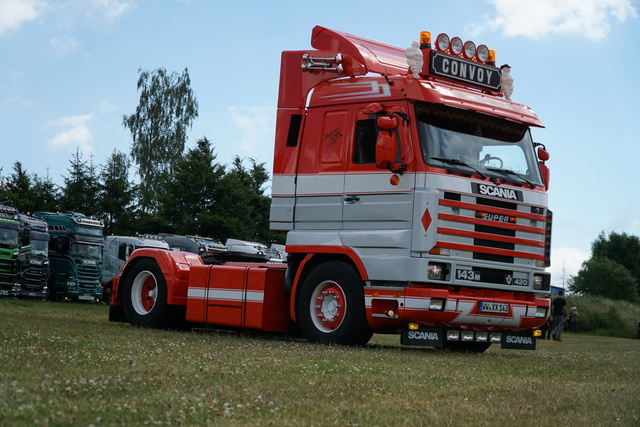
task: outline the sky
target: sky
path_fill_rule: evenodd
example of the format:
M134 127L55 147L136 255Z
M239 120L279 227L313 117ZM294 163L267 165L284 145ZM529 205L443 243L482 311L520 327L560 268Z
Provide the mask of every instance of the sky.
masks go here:
M545 129L533 129L534 140L544 143L550 154L551 182L548 201L554 214L552 245L552 285L564 286L590 255L591 244L601 232L640 235L640 193L637 175L640 152L640 134L636 127L640 119L640 0L425 0L413 3L371 0L366 2L323 1L121 0L0 0L0 175L10 175L17 160L28 173L51 177L60 186L68 172L70 159L79 150L83 158L102 166L114 150L129 154L132 136L122 125L122 116L134 113L140 97L136 87L139 70L165 69L179 74L187 67L199 105L199 114L189 134L188 148L205 135L212 143L219 163L230 164L235 156L251 158L271 169L281 51L309 49L312 29L316 24L406 48L425 30L485 44L496 51L498 65L509 63L516 87L511 100L531 106L545 124Z

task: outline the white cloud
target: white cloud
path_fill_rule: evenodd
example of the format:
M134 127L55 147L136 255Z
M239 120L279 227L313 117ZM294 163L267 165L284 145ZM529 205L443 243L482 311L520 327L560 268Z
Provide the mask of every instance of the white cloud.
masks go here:
M42 104L40 100L33 100L23 99L19 97L13 97L15 98L7 99L6 103L13 106L17 105L26 108L30 108L34 107L39 106Z
M560 248L553 248L552 253L552 264L549 270L552 277L552 285L560 287L566 287L571 276L576 276L581 267L583 262L587 260L591 257L591 253L574 248L562 247Z
M112 22L128 11L134 8L133 3L129 1L121 0L94 0L90 1L84 0L68 0L56 6L56 10L58 17L57 21L60 27L68 27L80 24L87 27L92 27L112 24Z
M239 132L238 147L245 155L255 158L259 151L267 144L268 147L272 147L273 133L274 111L273 107L240 107L232 106L227 109L227 112L231 117L232 122Z
M45 11L45 3L39 0L0 0L0 36L12 31L16 30L24 24L38 18Z
M90 153L92 149L89 143L94 137L87 124L95 117L91 112L90 114L66 117L60 118L51 124L59 130L55 136L47 141L47 145L52 149L57 151L62 149L79 147L82 153Z
M632 0L488 0L497 9L490 23L476 26L471 30L476 33L498 27L507 36L513 37L522 36L537 40L552 34L571 35L579 35L595 41L606 39L611 27L611 20L615 18L621 22L638 16L637 10L632 4Z
M66 36L57 37L50 40L51 45L57 53L60 56L72 53L77 49L78 44L74 38Z

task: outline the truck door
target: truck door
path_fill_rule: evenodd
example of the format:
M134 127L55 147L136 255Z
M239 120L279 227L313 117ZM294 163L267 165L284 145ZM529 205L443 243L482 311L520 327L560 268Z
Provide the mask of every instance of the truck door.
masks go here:
M376 142L378 134L376 127L376 118L364 112L364 107L356 112L354 137L349 140L349 150L351 154L346 163L346 169L343 199L343 230L373 230L410 229L412 218L412 193L415 183L415 173L408 125L400 118L398 128L392 131L396 136L398 149L396 161L398 166L405 164L405 169L395 173L399 179L396 185L392 182L393 172L387 169L381 169L376 166ZM387 115L394 112L406 113L402 106L384 104L384 112L377 115Z
M400 259L408 257L410 251L413 214L413 190L415 186L415 165L408 124L402 117L406 112L404 106L384 103L384 111L375 115L365 113L365 106L355 112L355 121L354 134L349 143L343 197L343 230L339 233L343 244L357 249L366 265L369 257L368 268L397 270L397 264L392 267L385 262L393 262L394 254ZM401 113L397 129L390 131L395 133L397 143L396 166L405 168L401 171L392 172L388 169L378 168L376 164L376 141L380 130L376 125L377 116L386 116L394 112ZM380 277L385 275L382 271L375 276Z
M349 110L334 107L332 108L316 108L309 111L306 121L299 163L296 190L296 203L294 216L295 228L299 230L309 229L338 230L342 227L344 176L346 165L346 142L350 133L348 126Z

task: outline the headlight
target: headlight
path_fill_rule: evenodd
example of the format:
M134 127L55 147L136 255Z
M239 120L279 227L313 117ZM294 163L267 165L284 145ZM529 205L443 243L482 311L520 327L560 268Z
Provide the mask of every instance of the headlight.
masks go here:
M463 46L464 52L464 56L469 59L471 59L475 57L476 51L476 47L475 43L471 41L468 41L464 43L464 48Z
M444 280L446 277L446 273L447 269L445 264L437 263L428 263L428 271L427 278L430 280Z
M445 304L445 300L443 299L436 298L432 298L429 303L429 310L434 311L442 311L444 308Z
M458 37L453 37L455 38L452 38L450 43L451 51L453 54L458 55L462 52L463 46L463 42L461 41L463 40Z
M449 48L450 40L448 35L444 33L442 33L437 36L436 41L436 45L437 49L444 52L445 51Z
M474 332L470 331L463 331L461 335L461 340L464 341L473 341L474 339Z
M484 62L488 61L489 55L489 50L487 46L485 45L481 45L477 47L476 55L479 61Z
M446 339L450 341L458 341L460 338L460 331L456 330L447 330Z
M547 308L545 307L537 307L536 310L535 317L538 318L546 318L547 316Z

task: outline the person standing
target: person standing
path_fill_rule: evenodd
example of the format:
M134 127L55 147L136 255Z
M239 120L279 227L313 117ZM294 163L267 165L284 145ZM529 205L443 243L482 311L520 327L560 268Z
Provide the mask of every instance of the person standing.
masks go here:
M577 325L579 318L579 314L577 308L578 307L573 307L569 310L568 321L568 326L567 330L571 332L577 332Z
M560 290L557 297L552 301L552 311L554 319L555 325L554 331L552 335L553 339L557 341L561 341L561 337L563 324L566 316L568 315L568 311L566 305L566 301L564 298L564 291Z

